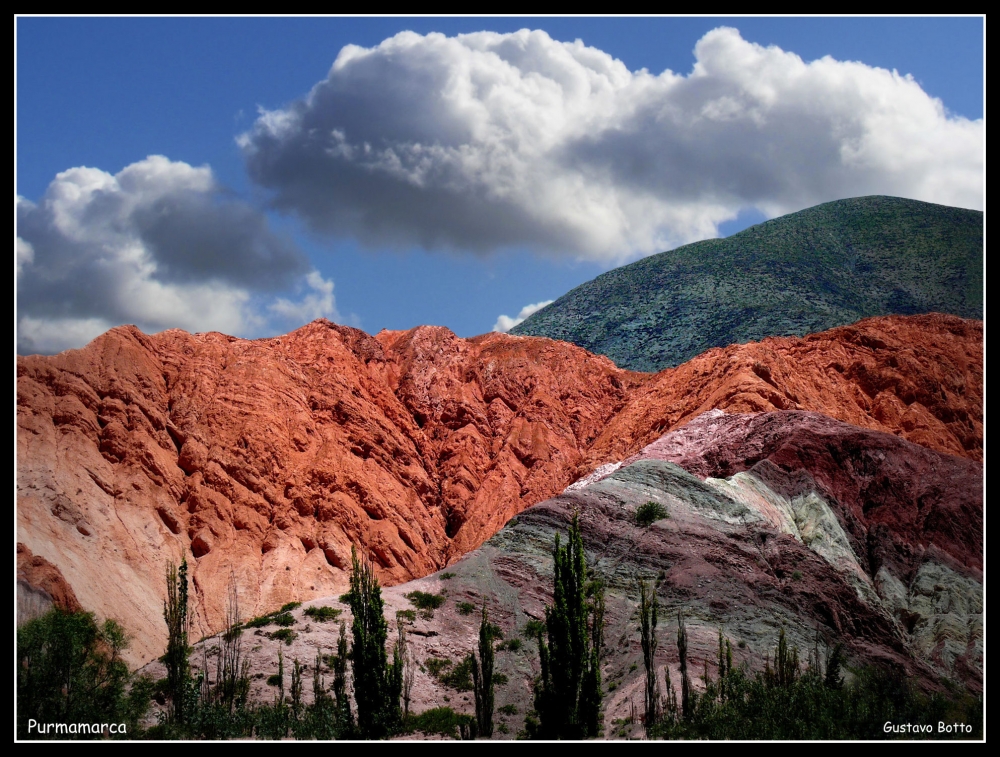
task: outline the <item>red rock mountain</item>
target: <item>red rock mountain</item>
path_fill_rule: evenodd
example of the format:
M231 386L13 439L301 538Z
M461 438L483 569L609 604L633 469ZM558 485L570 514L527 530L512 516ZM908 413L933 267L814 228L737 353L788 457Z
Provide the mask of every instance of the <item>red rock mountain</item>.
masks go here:
M174 330L148 337L133 327L117 327L79 351L18 358L18 543L85 607L123 620L135 636L135 661L160 653L165 636L161 619L164 566L186 556L192 565L197 627L204 634L220 625L229 576L257 592L243 597L248 612L342 591L352 543L372 553L387 584L429 574L480 545L516 513L559 492L603 462L620 460L709 409L755 412L778 409L811 409L858 426L896 434L939 452L982 459L982 324L946 315L872 319L803 339L783 338L711 351L679 367L653 375L629 372L566 342L493 334L462 340L443 327L369 334L320 320L280 338L247 341L214 333L193 335Z

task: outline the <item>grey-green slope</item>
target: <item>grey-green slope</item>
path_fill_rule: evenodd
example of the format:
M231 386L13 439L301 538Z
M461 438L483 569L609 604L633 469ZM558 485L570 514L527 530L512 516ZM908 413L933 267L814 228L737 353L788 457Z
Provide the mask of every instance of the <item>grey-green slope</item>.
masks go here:
M724 239L706 240L661 253L608 272L572 290L513 329L514 334L543 336L572 342L592 352L606 355L621 367L643 371L656 371L679 364L710 348L760 340L769 336L805 335L877 315L943 312L970 318L983 318L983 212L883 196L870 196L827 203L760 224Z

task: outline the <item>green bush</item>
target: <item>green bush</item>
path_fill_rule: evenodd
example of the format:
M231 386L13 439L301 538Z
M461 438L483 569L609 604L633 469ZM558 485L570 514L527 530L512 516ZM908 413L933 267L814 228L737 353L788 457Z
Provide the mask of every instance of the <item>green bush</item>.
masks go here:
M278 630L267 634L267 637L274 640L283 641L286 646L290 646L297 637L298 635L295 631L289 628L282 628Z
M243 624L245 628L261 628L274 623L274 615L257 616Z
M529 619L521 633L524 638L532 639L536 639L538 636L546 631L546 626L543 620Z
M427 670L434 678L439 679L446 669L452 665L452 661L447 658L429 658L424 663Z
M659 520L670 517L667 511L662 504L653 501L649 501L637 508L635 515L635 524L641 527L646 527Z
M472 602L462 601L457 603L457 610L460 615L466 616L471 614L475 611L476 607Z
M444 572L438 577L442 580L449 580L455 577L456 574L452 572Z
M272 621L275 624L283 628L287 628L293 626L296 622L293 616L288 612L281 612L273 616Z
M307 607L303 614L318 622L336 621L342 613L342 610L327 606Z
M397 620L400 620L411 623L415 621L416 617L415 611L410 609L406 609L402 610L398 610L396 613Z
M521 650L523 646L523 642L520 638L514 637L496 646L499 651L505 650L505 649L511 652L517 652Z
M244 623L242 628L262 628L271 625L278 625L284 627L289 627L295 624L294 618L287 609L290 605L286 605L281 609L265 615L256 617ZM297 606L298 603L289 603Z
M445 601L444 595L426 593L421 591L414 591L405 595L408 600L419 610L434 610L440 607Z
M408 600L419 610L422 618L427 619L433 618L435 609L441 607L446 600L445 596L438 594L432 594L420 591L414 591L405 595Z
M438 679L441 683L458 691L473 691L472 670L472 665L469 658L466 658L458 664L454 666L448 671L440 675Z
M98 624L93 614L85 612L68 613L55 608L17 628L17 712L18 739L57 738L81 739L106 737L135 738L140 734L139 724L147 709L155 686L150 679L133 677L120 655L128 646L128 640L122 626L110 619ZM125 734L47 733L28 732L29 719L41 723L89 724L98 723L126 723Z
M301 606L301 602L296 601L287 603L280 608L279 612L282 613L289 612Z
M508 704L498 708L498 712L503 715L508 716L512 716L517 714L518 710L516 706L512 704Z
M403 732L408 733L420 732L429 735L439 735L452 738L472 738L476 720L471 716L457 713L449 707L439 707L417 714L412 714L405 718L403 726Z

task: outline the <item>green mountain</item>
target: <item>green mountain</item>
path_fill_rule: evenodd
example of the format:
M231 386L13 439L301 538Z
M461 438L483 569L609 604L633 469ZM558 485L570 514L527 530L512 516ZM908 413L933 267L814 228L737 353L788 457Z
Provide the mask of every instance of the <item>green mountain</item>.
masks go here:
M579 286L516 326L511 333L563 339L611 358L618 366L641 371L656 371L682 363L708 349L781 335L803 335L847 324L869 316L940 311L968 318L983 318L983 212L892 197L870 196L827 203L750 227L727 238L697 242L620 267Z

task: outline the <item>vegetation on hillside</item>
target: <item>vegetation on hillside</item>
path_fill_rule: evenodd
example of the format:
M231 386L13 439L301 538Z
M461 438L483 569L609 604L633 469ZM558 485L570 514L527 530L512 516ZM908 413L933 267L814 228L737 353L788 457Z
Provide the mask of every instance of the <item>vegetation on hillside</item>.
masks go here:
M592 352L609 356L619 367L654 372L680 364L710 348L761 340L769 336L802 336L878 315L944 312L967 318L983 318L983 216L981 212L883 196L869 196L827 203L750 227L725 239L705 240L652 256L608 272L570 291L511 330L514 334L543 336L572 342Z
M503 634L483 605L477 648L456 664L446 658L425 659L425 672L452 689L473 692L475 717L441 706L418 713L408 712L416 665L409 649L404 618L397 619L397 635L390 653L380 588L371 564L353 555L351 580L352 646L342 621L335 655L318 650L311 668L296 658L287 661L281 645L276 644L277 672L266 680L274 692L271 702L252 701L237 590L231 579L226 604L226 628L211 651L202 645L200 671L194 673L188 637L187 564L167 568L164 619L168 629L165 678L156 683L130 673L120 657L128 642L121 625L110 619L99 625L91 613L53 610L17 629L17 723L19 738L298 739L386 738L394 735L420 733L467 739L494 735L494 712L502 716L496 732L508 734L505 718L526 710L523 737L558 739L595 737L603 734L601 666L604 630L604 587L587 568L578 518L574 516L566 543L555 537L553 599L543 623L531 620L521 632L538 642L540 673L534 682L533 708L508 703L496 708L495 689L509 680L496 670L496 651L519 651L523 643L517 636L500 644ZM636 628L643 657L643 726L648 739L812 739L981 738L983 699L942 681L938 693L922 692L900 666L852 666L840 643L821 654L818 640L802 661L782 630L762 670L734 661L734 646L719 630L717 659L691 661L685 619L679 612L676 626L677 684L659 656L663 621L656 585L640 581ZM40 723L124 723L124 733L29 732L31 720ZM153 697L162 707L155 726L144 720ZM617 720L609 737L627 737L630 720ZM917 724L928 731L885 730L887 725ZM703 668L699 686L690 671ZM296 609L287 605L272 616ZM311 677L312 702L306 702Z

